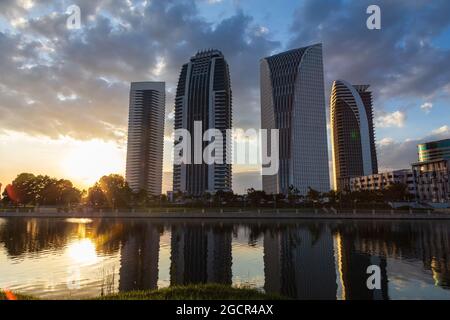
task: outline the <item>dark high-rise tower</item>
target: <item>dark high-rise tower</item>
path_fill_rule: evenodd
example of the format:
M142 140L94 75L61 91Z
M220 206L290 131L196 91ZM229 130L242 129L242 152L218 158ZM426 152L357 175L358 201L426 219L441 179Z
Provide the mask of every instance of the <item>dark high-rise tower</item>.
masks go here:
M276 175L263 175L263 188L266 193L288 193L290 186L297 188L301 194L306 194L309 187L322 192L328 192L330 188L326 123L326 113L323 72L322 49L320 44L292 50L262 59L260 65L261 97L261 123L263 129L279 129L279 170Z
M349 187L349 178L357 176L364 176L378 173L377 157L376 153L371 92L368 91L369 85L352 85L347 82L342 80L338 80L333 83L330 101L331 131L333 159L333 169L334 188L338 190L347 190Z
M225 131L232 128L232 95L228 64L220 50L208 50L196 53L189 62L183 65L179 78L175 101L175 129L187 129L191 135L191 164L174 164L173 190L195 195L200 195L206 192L213 193L220 190L231 191L232 180L231 164L227 164L231 156L231 143L230 138ZM200 164L194 164L194 158L203 156L195 148L194 138L195 122L202 121L201 134L210 129L216 129L222 132L223 138L223 148L220 155L224 163L207 164L202 160ZM201 153L209 143L203 142ZM181 141L177 140L175 145Z
M162 183L163 148L164 128L165 100L165 82L131 82L129 114L128 135L126 172L126 179L133 192L138 192L145 189L149 195L160 195Z

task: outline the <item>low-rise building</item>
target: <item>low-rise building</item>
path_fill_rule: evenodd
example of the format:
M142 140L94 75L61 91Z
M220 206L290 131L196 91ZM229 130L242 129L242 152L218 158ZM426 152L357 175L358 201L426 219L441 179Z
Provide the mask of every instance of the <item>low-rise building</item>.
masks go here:
M450 159L435 159L437 160L425 161L412 164L412 168L417 190L416 200L421 202L450 203L450 184L449 180L450 170Z
M393 184L400 183L407 185L409 192L415 195L417 202L432 204L446 204L450 207L450 183L449 179L450 173L450 139L434 141L423 143L418 145L418 162L412 164L412 169L408 169L396 170L382 173L350 178L345 182L346 190L355 191L370 190L368 191L382 190Z
M407 185L408 190L411 194L415 194L416 190L412 169L402 169L400 170L396 170L375 174L364 176L350 178L349 184L349 188L351 192L368 190L370 191L383 190L390 186L394 184L401 183Z

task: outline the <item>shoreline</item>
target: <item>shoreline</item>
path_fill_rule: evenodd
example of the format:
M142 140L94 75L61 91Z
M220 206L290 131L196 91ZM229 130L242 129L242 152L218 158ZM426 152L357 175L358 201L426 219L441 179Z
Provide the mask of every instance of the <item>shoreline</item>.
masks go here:
M126 212L122 211L114 212L70 212L66 213L46 212L0 212L0 218L100 218L132 218L155 219L173 219L218 220L222 219L229 220L274 220L278 219L289 220L392 220L450 220L450 213L422 212L414 212L402 211L404 212L382 210L374 211L369 210L362 212L354 211L347 211L336 213L320 211L312 212L306 212L291 210L290 211L276 210L260 211L256 209L245 211L213 212L203 211L200 209L196 212L173 212L159 211L155 212L147 211Z

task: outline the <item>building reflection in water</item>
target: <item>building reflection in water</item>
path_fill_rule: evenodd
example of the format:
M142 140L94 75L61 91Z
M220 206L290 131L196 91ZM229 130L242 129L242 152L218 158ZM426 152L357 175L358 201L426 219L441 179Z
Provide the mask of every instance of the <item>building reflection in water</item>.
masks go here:
M340 296L337 297L344 300L381 300L388 299L388 276L386 271L387 264L385 256L374 254L369 254L357 249L358 245L357 240L351 235L338 232L335 236L336 241L337 263L339 278ZM367 280L370 274L367 274L367 268L372 265L377 265L380 269L380 282L381 288L372 290L367 287Z
M98 283L103 281L102 268L112 268L116 281L112 281L115 291L154 289L158 286L161 246L168 247L160 261L166 261L164 282L174 285L197 283L214 283L232 284L232 254L236 255L235 262L238 267L242 251L237 250L232 253L233 237L240 230L248 230L248 246L259 246L257 239L262 239L264 271L250 269L249 277L264 278L264 290L299 299L386 299L400 295L398 286L390 285L388 277L395 283L399 276L413 284L420 283L441 289L450 289L450 223L443 221L367 221L280 223L235 224L231 223L188 223L174 222L163 224L148 220L112 219L85 221L79 220L10 218L4 220L0 227L0 259L5 262L0 268L3 272L0 287L13 283L21 286L20 278L30 283L38 273L44 280L51 267L47 281L51 280L52 274L66 275L66 270L73 261L61 255L76 243L92 243L87 249L100 258L87 267L85 283L93 287L80 289L98 294ZM381 270L381 290L369 290L365 284L369 275L365 272L370 265L378 265ZM401 265L409 261L421 263L421 267L408 275L403 275ZM30 260L40 261L38 270L31 275L24 263ZM37 283L34 293L47 289ZM170 239L163 237L164 227L170 232ZM85 254L84 247L76 247L80 256ZM63 277L58 285L62 287L66 283ZM245 241L240 241L239 246L245 245Z
M265 232L264 239L265 288L266 292L278 293L284 296L299 299L336 299L337 288L334 256L333 239L331 232L328 228L310 229L303 227L290 228L280 231L269 230Z
M188 227L180 226L172 226L171 245L171 268L170 273L171 277L170 281L171 285L180 285L212 282L217 283L228 284L232 284L232 257L231 248L232 236L230 228L214 227L206 227L203 225L189 225Z
M337 234L344 238L341 246L342 250L350 250L379 261L382 273L386 273L382 266L388 264L388 259L405 260L417 260L422 261L424 269L431 271L435 284L444 288L450 289L450 229L447 223L443 223L438 221L418 222L412 222L394 223L386 221L382 222L351 223L339 225L339 230ZM388 265L384 267L389 269ZM383 297L388 295L384 293Z
M124 239L121 245L119 281L119 291L141 290L152 289L157 289L158 275L159 250L160 246L160 231L156 226L145 222L130 225L127 233L128 237Z

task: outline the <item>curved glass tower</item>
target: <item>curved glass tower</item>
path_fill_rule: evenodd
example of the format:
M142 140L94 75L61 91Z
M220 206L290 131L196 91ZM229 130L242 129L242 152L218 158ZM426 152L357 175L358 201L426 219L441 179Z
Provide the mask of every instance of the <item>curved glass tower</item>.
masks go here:
M263 175L263 190L269 194L280 193L288 194L290 185L298 189L301 194L306 195L309 187L322 192L328 192L330 188L327 142L326 121L322 52L322 44L317 44L312 46L291 50L262 59L260 63L261 111L261 123L263 129L279 129L279 170L276 175Z
M219 191L231 191L232 175L231 161L231 138L226 134L226 130L232 128L232 97L231 84L228 65L222 53L216 49L199 52L183 65L179 78L175 101L175 129L187 129L191 135L191 164L174 164L173 190L198 196L207 192L212 193ZM223 147L221 157L224 163L205 164L202 159L201 164L194 164L194 159L200 156L207 144L203 143L202 151L196 150L194 140L195 123L202 121L201 135L208 129L216 129L222 132L223 140ZM175 144L181 142L176 140Z
M333 172L334 188L338 190L348 190L348 185L350 177L365 176L378 173L378 169L374 133L372 103L372 96L370 91L368 91L369 85L352 85L345 81L341 80L333 81L330 103L331 132L333 163Z

